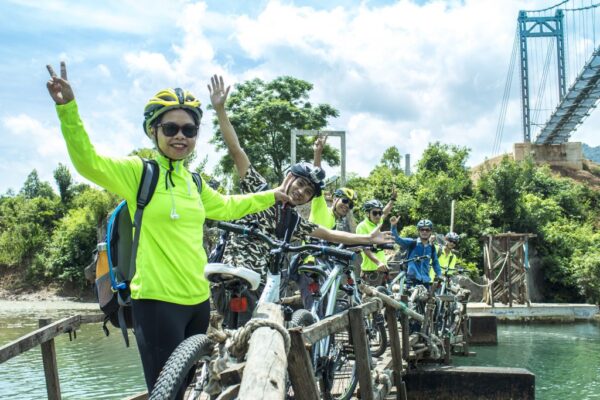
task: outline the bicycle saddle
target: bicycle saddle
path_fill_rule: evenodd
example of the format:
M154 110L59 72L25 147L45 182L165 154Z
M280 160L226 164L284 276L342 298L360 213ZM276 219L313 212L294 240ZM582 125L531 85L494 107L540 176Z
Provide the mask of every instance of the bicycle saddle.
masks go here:
M259 287L261 275L260 274L247 268L239 267L235 267L227 264L217 263L210 263L205 266L204 275L209 281L216 283L236 278L246 281L249 285L251 290L255 290Z
M327 273L324 269L324 268L318 265L306 264L304 264L298 267L298 273L302 273L312 275L310 274L315 274L319 275L324 278L327 278Z

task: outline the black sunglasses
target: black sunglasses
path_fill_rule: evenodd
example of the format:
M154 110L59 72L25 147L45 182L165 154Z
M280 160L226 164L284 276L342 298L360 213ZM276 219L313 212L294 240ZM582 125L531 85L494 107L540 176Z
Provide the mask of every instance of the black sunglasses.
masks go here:
M381 211L371 211L371 214L374 216L380 216L384 213Z
M341 199L342 203L347 204L350 210L351 209L354 207L354 203L349 199L344 197L344 198Z
M163 128L163 134L168 137L174 137L180 130L186 138L191 138L197 136L199 127L193 124L186 124L182 126L172 122L162 123L156 125Z

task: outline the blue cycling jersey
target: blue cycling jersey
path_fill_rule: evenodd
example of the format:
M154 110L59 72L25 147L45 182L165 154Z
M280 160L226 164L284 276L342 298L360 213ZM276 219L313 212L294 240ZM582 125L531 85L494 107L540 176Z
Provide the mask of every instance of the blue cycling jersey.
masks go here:
M416 261L412 261L408 263L407 278L419 282L428 283L432 281L429 275L430 265L430 261L431 259L436 276L441 276L441 270L436 251L434 247L428 243L423 244L421 240L410 238L404 238L400 237L396 227L394 226L391 231L396 243L397 243L404 249L409 251L407 258L412 258L425 255L431 257Z

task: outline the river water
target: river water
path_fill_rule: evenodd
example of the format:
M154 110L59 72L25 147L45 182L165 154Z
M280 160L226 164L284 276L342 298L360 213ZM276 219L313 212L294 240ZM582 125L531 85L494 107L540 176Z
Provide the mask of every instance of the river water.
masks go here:
M120 329L110 327L110 337L105 337L100 324L84 324L77 333L77 338L70 341L67 333L55 338L55 344L62 399L119 399L145 391L145 384L138 352L133 335L129 334L131 347L126 348ZM61 318L82 313L99 312L96 304L91 304L64 302L12 302L0 301L0 346L8 343L38 328L38 319L50 317L55 321ZM38 346L0 365L0 399L42 399L47 397L40 347Z
M577 323L575 324L546 324L498 325L498 346L471 346L471 350L475 351L478 355L469 358L453 357L454 365L518 367L527 369L535 374L536 400L546 400L571 399L575 400L600 399L600 323Z
M453 357L455 365L518 367L525 368L536 374L536 398L543 400L573 399L577 400L600 399L600 323L580 323L559 325L498 325L498 346L479 346L470 348L477 352L477 356L467 358ZM105 337L100 324L86 324L77 333L77 339L70 341L67 334L55 338L58 368L63 399L120 399L145 390L143 375L134 337L130 334L131 348L126 348L119 330L112 327L110 337ZM0 346L37 329L39 318L48 317L55 319L79 313L95 312L97 305L65 302L28 302L24 303L0 301ZM46 397L45 381L39 346L0 365L0 399L38 399Z

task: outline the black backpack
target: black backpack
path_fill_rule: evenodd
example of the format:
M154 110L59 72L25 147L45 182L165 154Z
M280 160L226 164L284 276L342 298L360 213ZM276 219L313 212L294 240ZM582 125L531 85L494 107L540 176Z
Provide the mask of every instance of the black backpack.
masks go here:
M126 201L122 201L113 211L108 218L106 238L105 242L108 265L108 272L100 276L96 275L95 287L100 307L105 315L103 327L105 334L110 335L107 326L108 321L115 327L119 327L122 331L126 346L129 347L127 329L133 328L133 320L131 308L130 282L136 272L136 258L142 222L143 211L150 201L155 191L159 175L159 164L154 160L143 159L143 170L137 195L137 208L133 219L133 223ZM202 190L202 179L198 173L192 172L192 176L200 194ZM103 244L99 244L100 251Z

